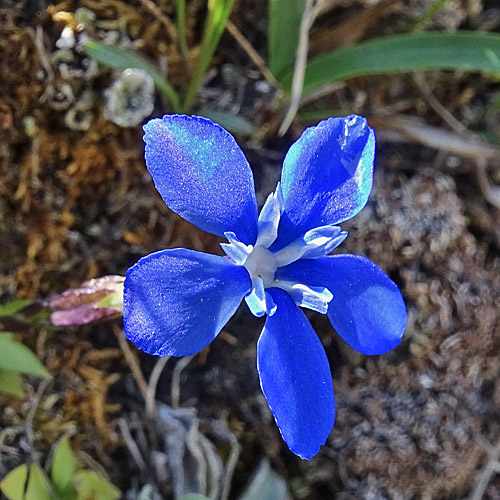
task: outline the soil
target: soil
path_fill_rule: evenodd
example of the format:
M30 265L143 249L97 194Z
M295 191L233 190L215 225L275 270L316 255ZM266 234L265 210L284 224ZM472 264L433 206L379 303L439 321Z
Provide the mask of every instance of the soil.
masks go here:
M231 481L231 498L237 498L264 457L286 482L292 499L456 500L470 495L500 439L500 256L499 209L487 201L476 176L476 161L419 144L379 141L374 186L367 208L342 227L350 232L340 251L368 256L400 286L408 306L409 322L402 345L384 356L366 357L355 352L334 333L326 317L308 313L331 362L338 418L327 443L310 462L294 456L283 443L260 389L256 368L256 341L264 323L242 306L214 343L191 359L168 359L159 379L154 409L145 407L144 390L158 360L125 343L120 319L82 327L26 329L18 338L34 350L54 377L48 384L29 376L25 381L26 398L16 399L0 396L0 477L31 457L46 463L57 440L68 432L81 463L104 474L131 499L148 483L158 499L177 498L190 473L206 486L212 481ZM121 128L106 117L105 93L119 73L90 63L81 53L63 64L57 43L65 26L74 26L76 10L83 7L95 15L93 37L138 50L161 65L168 61L168 80L179 89L185 81L182 59L159 18L142 1L20 2L5 0L0 10L0 303L19 298L45 300L94 277L124 273L141 257L159 249L181 247L220 254L220 239L199 230L170 211L155 190L144 163L141 125ZM230 111L248 119L260 130L253 138L236 135L253 168L260 205L276 184L285 152L308 123L299 117L285 136L278 139L276 128L283 114L278 95L231 36L225 32L196 107ZM447 131L451 128L411 75L353 79L315 102L311 109L334 108L387 119L393 113L409 115ZM498 83L482 75L434 72L424 75L431 92L462 125L497 145L500 139ZM500 29L500 11L495 1L449 1L428 29ZM238 1L231 20L265 58L266 1ZM362 34L371 37L397 31L417 19L431 2L398 1ZM324 34L376 2L339 1L318 23L315 48ZM188 43L194 48L199 41L206 2L188 1ZM195 458L186 472L171 462L172 447ZM482 499L500 499L500 477L492 475ZM216 472L218 460L227 465L239 449L234 474ZM174 420L191 429L167 444ZM159 0L156 4L163 14L173 18L174 2ZM492 181L500 181L500 162L494 161L486 167ZM157 95L151 117L170 111ZM161 418L155 411L169 407L178 412ZM35 406L31 438L25 424Z

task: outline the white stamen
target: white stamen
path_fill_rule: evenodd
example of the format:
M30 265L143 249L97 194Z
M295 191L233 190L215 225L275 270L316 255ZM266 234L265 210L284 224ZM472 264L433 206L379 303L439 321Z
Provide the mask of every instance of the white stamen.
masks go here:
M269 196L258 218L258 234L255 246L247 245L240 241L233 232L226 232L225 235L229 242L220 244L224 251L236 264L245 266L252 281L252 289L245 299L252 313L259 317L265 314L272 315L276 309L271 296L265 292L267 288L277 287L287 291L298 306L309 308L325 314L328 309L328 304L332 299L332 295L329 290L323 287L309 287L300 283L275 279L276 270L300 259L310 259L327 255L343 241L347 235L338 226L328 225L314 228L308 231L302 236L277 252L272 252L268 250L277 238L279 224L284 205L283 196L279 184L276 191Z
M247 270L252 278L261 277L265 288L271 286L274 280L274 276L278 266L275 255L266 248L259 246L255 246L248 256L243 265Z

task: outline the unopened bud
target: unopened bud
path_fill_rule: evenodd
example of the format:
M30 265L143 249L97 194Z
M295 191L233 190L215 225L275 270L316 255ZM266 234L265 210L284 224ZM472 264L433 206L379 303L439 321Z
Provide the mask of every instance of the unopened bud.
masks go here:
M49 304L49 308L53 311L50 318L53 325L58 326L81 325L91 323L100 320L113 318L122 315L123 305L123 285L125 278L121 276L106 276L104 277L90 280L85 282L78 288L68 290L62 294L57 296L50 300Z

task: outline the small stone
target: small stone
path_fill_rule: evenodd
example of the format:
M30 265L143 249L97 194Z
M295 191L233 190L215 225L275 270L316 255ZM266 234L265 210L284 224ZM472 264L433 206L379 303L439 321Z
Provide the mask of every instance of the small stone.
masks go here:
M154 106L154 83L152 78L145 71L137 69L129 68L122 72L120 76L105 93L106 99L106 103L105 116L118 125L122 127L130 127L138 124L153 112Z
M73 30L69 27L65 27L62 32L60 38L56 42L56 47L59 49L72 49L75 45L75 38Z

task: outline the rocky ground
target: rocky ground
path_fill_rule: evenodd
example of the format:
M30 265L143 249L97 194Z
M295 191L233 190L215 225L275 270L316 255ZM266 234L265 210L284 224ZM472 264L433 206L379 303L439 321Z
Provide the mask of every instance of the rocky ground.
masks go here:
M0 477L32 455L44 462L56 441L68 431L81 462L103 473L132 499L144 484L151 484L159 498L174 498L188 486L209 493L232 484L230 499L240 492L263 457L269 458L272 468L286 480L292 499L452 500L479 497L478 480L487 484L483 499L500 499L500 477L486 474L500 452L500 254L499 209L483 178L500 182L499 156L485 164L483 151L494 151L500 136L498 83L482 75L435 72L423 75L359 78L342 85L313 104L318 109L335 106L368 116L379 136L374 189L367 207L344 227L350 234L341 251L366 255L387 272L399 285L408 305L409 323L402 346L380 357L360 356L335 335L326 317L309 315L324 344L332 366L337 403L337 423L326 445L310 463L293 456L284 445L261 393L255 368L256 339L263 324L242 307L212 345L192 358L161 361L141 353L125 341L120 320L81 328L29 329L20 335L54 375L49 383L26 378L24 399L0 397ZM64 26L72 26L77 9L83 7L94 15L92 36L136 49L161 64L168 62L169 80L178 87L184 83L180 57L156 16L141 2L82 0L47 6L42 2L5 2L0 11L0 299L46 299L95 276L121 274L142 256L159 249L180 246L220 254L219 239L201 232L168 210L156 192L144 164L140 125L123 128L110 121L105 108L106 93L118 75L75 53L70 61L58 46ZM254 137L236 136L254 169L260 203L275 186L285 152L308 122L298 118L284 138L276 138L280 115L276 93L229 34L225 33L197 105L230 110L248 118L260 130ZM395 142L388 125L395 115L417 120L452 135L460 124L469 136L491 142L477 153L454 149L445 141L438 150L424 138L411 144L406 134ZM500 11L495 1L450 1L429 28L500 29ZM231 19L264 57L265 2L239 1ZM426 2L394 2L365 33L367 37L391 32L417 18ZM334 29L368 6L363 2L338 2L318 24L317 45L322 30ZM195 47L203 15L203 2L189 2L189 40ZM152 117L169 111L157 96ZM156 3L166 15L173 13L173 4L165 0ZM184 452L185 469L171 458ZM150 382L159 376L156 397ZM452 120L436 103L452 114Z

